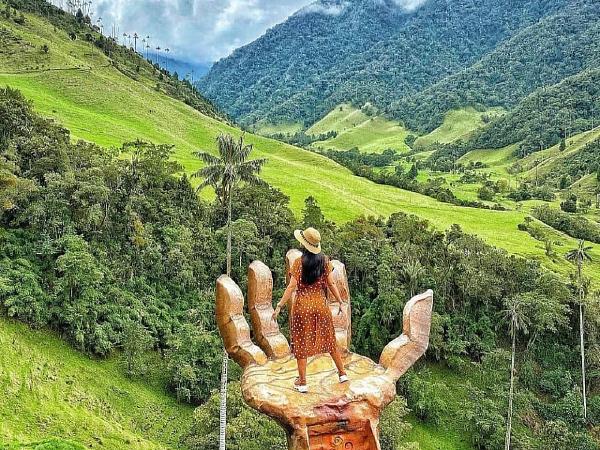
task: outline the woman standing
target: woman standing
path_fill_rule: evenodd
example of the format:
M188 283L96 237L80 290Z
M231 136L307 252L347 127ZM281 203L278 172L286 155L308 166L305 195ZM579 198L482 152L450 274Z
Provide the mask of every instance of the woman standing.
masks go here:
M299 376L295 382L295 389L303 393L307 393L306 372L307 358L318 354L329 353L336 365L341 383L348 381L339 350L336 343L332 314L327 304L326 294L328 286L337 301L341 303L342 299L332 277L333 266L329 260L321 251L321 237L319 232L312 227L305 230L296 230L294 234L303 247L302 257L296 260L290 271L290 281L284 294L277 306L272 318L276 320L283 306L285 306L296 292L291 320L291 344L292 352L297 360Z

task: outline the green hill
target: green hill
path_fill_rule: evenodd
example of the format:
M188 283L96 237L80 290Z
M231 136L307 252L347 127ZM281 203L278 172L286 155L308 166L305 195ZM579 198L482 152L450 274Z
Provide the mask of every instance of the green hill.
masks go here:
M586 145L600 139L600 127L593 130L577 134L566 141L566 147L564 151L560 151L560 143L538 152L533 153L522 159L518 163L523 171L523 175L530 180L534 180L537 178L544 178L549 174L557 169L559 169L565 165L565 161L580 153ZM593 171L596 167L589 167L589 171Z
M228 57L217 62L200 84L202 91L226 111L244 124L252 124L264 120L274 123L287 122L313 123L337 105L350 101L357 105L371 102L379 109L397 111L396 103L470 66L510 37L569 3L565 0L526 0L517 2L506 0L437 0L404 2L396 0L319 0L299 11L255 41L235 51Z
M432 130L441 123L446 111L475 105L500 106L509 109L513 108L532 92L558 83L585 70L600 66L596 43L600 38L600 10L595 0L575 0L532 25L519 31L471 66L442 80L415 95L402 98L393 107L393 115L400 118L411 128L421 130ZM560 108L561 103L554 103L553 108ZM505 134L495 135L501 139ZM501 146L518 141L514 140Z
M512 110L508 113L491 121L487 127L479 132L473 138L473 145L477 147L503 147L513 143L520 142L519 154L524 156L548 147L558 143L562 137L569 137L587 130L598 124L596 115L600 107L600 67L579 73L562 81L556 85L540 88L525 98Z
M381 153L387 149L393 149L399 152L406 152L408 148L404 141L409 132L400 124L374 113L366 114L369 109L368 105L361 109L356 108L348 104L344 104L336 107L322 119L309 128L305 133L309 135L318 135L333 131L337 133L336 137L323 141L318 141L312 144L312 147L338 150L346 150L356 147L364 153Z
M159 381L136 381L125 377L117 360L96 361L74 350L60 338L44 331L31 330L28 326L0 317L0 387L2 394L0 405L0 448L36 450L78 450L64 441L47 440L53 437L75 441L87 448L102 447L118 450L143 449L178 449L180 436L190 429L193 409L178 402L164 390Z
M454 142L458 140L466 140L472 135L474 131L485 126L486 122L492 118L502 114L502 109L494 109L478 111L471 107L462 109L454 110L447 113L442 124L430 133L420 137L415 142L415 148L422 148L434 143L439 143L444 144Z
M0 26L14 39L19 39L24 49L22 53L3 53L0 83L20 89L43 115L54 118L72 131L74 137L89 140L105 146L119 146L124 142L138 138L176 145L175 157L189 173L200 167L200 162L191 153L198 148L216 150L215 138L220 131L241 135L240 130L205 115L157 90L153 79L141 77L136 81L115 68L107 57L82 40L72 41L67 34L39 17L28 14L24 26L0 17ZM517 231L517 225L522 222L525 214L517 211L493 211L471 208L461 208L410 192L377 184L356 176L327 158L277 141L254 135L247 135L247 140L256 146L256 156L269 158L263 177L290 197L292 210L299 213L306 197L313 194L330 219L342 222L362 214L385 216L397 211L412 213L429 220L440 229L445 229L457 222L465 231L479 235L490 243L522 256L542 261L548 268L564 273L572 269L566 262L547 259L543 247L526 233ZM600 281L600 271L590 264L590 273ZM50 47L47 55L39 47L45 43ZM44 63L48 68L35 69ZM594 264L600 265L600 256Z
M458 162L464 164L480 162L485 164L493 170L498 170L502 172L506 172L506 168L512 163L516 161L515 152L518 145L511 145L504 148L498 149L485 149L473 150L467 153L457 160Z

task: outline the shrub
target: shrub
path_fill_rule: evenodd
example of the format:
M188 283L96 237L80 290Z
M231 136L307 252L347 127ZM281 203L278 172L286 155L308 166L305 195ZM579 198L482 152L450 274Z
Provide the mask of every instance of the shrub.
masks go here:
M227 393L228 419L227 425L228 449L261 450L267 449L272 450L287 450L286 440L284 431L272 420L250 408L243 402L239 382L231 383ZM191 450L217 450L219 442L219 415L220 397L219 392L214 391L207 402L195 410L191 431L183 439L183 445Z
M25 14L21 13L17 17L15 13L15 15L14 19L13 19L15 23L21 25L25 24L26 20L24 15Z
M484 201L492 201L494 197L495 193L494 190L489 187L484 185L479 189L478 194L478 198Z
M216 334L203 331L193 324L185 324L169 343L170 349L167 353L167 363L171 386L176 393L178 398L190 402L203 402L209 397L211 391L219 385L219 379L214 375L219 373L222 356L220 339Z
M572 213L576 213L577 211L577 197L576 195L571 193L568 196L564 201L560 203L560 208L565 212Z
M556 399L563 397L573 388L573 381L569 371L561 369L552 369L550 370L544 370L539 381L539 386L541 390L551 395Z
M588 409L588 421L594 426L600 425L600 395L596 395L589 398L587 403Z
M540 402L538 404L538 408L542 416L549 421L554 421L561 420L573 426L583 426L584 424L582 400L582 396L578 389L573 389L566 394L566 395L556 402L552 404L544 404Z
M411 428L410 424L401 419L407 415L409 411L407 407L406 400L400 397L397 397L383 412L380 421L380 427L381 431L380 438L380 443L383 450L398 450L401 446L407 434Z
M409 406L416 416L421 419L437 425L440 423L447 410L447 406L446 402L443 398L443 394L447 392L447 388L441 384L428 381L424 379L424 371L419 374L413 374L406 376L404 387Z

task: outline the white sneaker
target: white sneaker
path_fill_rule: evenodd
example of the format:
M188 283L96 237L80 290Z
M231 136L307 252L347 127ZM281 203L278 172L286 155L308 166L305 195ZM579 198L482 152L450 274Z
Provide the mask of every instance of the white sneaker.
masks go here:
M308 392L308 388L307 385L296 385L294 386L295 390L296 390L301 393L306 393Z
M344 383L348 381L349 380L347 375L343 375L339 376L339 381L340 383Z

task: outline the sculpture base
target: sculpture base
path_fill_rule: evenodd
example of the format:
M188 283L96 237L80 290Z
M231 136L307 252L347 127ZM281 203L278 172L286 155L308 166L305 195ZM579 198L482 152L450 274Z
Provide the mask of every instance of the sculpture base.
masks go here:
M242 380L242 387L244 398L249 405L274 417L289 433L289 450L379 450L378 431L379 411L395 397L395 385L386 378L385 369L366 357L352 353L347 353L343 355L344 364L350 380L346 383L339 383L337 370L329 355L320 355L308 359L307 370L308 393L300 394L294 390L293 383L298 373L296 360L291 356L277 360L271 360L261 366L252 366L247 369Z
M358 429L328 433L323 434L313 429L309 428L309 434L310 450L379 450L375 436L374 436L369 423L367 422L358 427Z

